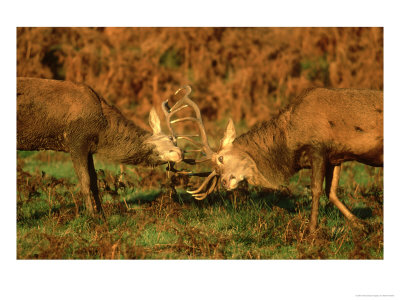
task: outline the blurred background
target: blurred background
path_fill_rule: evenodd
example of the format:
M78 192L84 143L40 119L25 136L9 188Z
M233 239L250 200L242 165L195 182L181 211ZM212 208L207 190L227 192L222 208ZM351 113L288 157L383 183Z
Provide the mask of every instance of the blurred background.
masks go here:
M147 122L148 114L153 104L161 114L160 103L179 88L188 84L192 87L191 98L199 104L208 133L217 134L220 138L228 117L232 117L240 133L246 130L257 122L269 119L306 88L316 86L343 88L358 88L383 89L383 28L258 28L17 28L17 76L25 76L68 80L86 83L102 94L108 102L115 105L129 118L141 127L149 129Z

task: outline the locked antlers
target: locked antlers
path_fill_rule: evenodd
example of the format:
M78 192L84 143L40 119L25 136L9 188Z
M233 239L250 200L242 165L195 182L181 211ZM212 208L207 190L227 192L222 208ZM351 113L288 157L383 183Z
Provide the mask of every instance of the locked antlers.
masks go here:
M178 139L184 139L199 147L196 149L184 151L186 152L200 152L205 156L201 158L194 160L194 163L199 163L211 160L212 156L215 152L210 148L208 141L201 115L200 110L196 103L191 100L188 96L191 92L190 86L186 86L176 91L172 98L173 100L178 101L170 108L167 100L162 103L162 108L166 117L167 125L176 145ZM214 190L219 178L215 170L208 175L208 176L198 189L191 191L186 191L191 194L192 194L195 199L202 200ZM191 121L198 125L200 133L201 142L196 141L191 137L198 137L198 135L178 135L174 132L172 124L185 121ZM195 113L195 117L185 117L173 120L171 120L172 116L186 107L189 107L193 109ZM208 187L205 192L202 192L205 187ZM196 176L192 172L191 176Z

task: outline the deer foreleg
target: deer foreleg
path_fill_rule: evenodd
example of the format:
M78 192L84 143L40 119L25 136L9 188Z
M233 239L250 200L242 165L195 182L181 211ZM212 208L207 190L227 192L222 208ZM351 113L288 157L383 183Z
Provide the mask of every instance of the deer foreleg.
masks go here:
M322 155L314 155L312 162L311 190L312 192L312 205L310 221L310 233L312 233L316 230L318 217L319 200L323 190L323 182L325 174L325 163L324 159Z
M101 205L98 194L97 182L97 178L94 167L92 154L88 153L89 152L81 150L82 151L71 150L71 156L74 168L80 183L81 189L81 193L84 197L85 203L86 208L91 215L95 214L92 202L92 198L91 193L95 200L97 211L100 212L101 210Z

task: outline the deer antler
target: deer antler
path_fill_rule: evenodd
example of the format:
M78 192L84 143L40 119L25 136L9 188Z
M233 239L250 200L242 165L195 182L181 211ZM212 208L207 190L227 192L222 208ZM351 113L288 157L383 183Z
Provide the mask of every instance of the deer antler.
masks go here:
M196 163L205 161L211 159L212 155L214 152L209 145L207 137L202 119L200 110L196 103L187 97L191 92L190 86L185 86L177 91L171 98L178 100L172 108L169 107L167 100L162 103L162 108L166 117L168 129L169 129L176 143L177 139L184 139L189 141L202 149L187 150L191 152L197 151L201 151L205 154L205 158L200 159L195 161ZM171 125L182 121L192 121L196 123L200 131L201 143L198 142L192 139L192 137L198 137L198 135L176 135ZM171 119L172 116L186 107L190 107L194 110L196 117L186 117L178 119L172 120Z
M208 196L214 189L219 179L215 170L213 172L209 174L209 175L204 181L201 185L200 187L195 190L189 191L190 190L186 191L191 194L197 200L202 200ZM210 180L212 180L211 184L207 190L205 192L201 193L200 193L203 189L203 188L207 186Z
M185 152L202 152L206 157L194 160L194 163L201 163L211 159L214 152L209 145L207 137L202 119L200 110L196 103L191 100L188 96L191 92L190 86L186 86L174 92L176 93L171 98L178 102L170 108L167 100L162 103L162 108L166 117L168 128L176 144L178 139L184 139L189 141L201 149L186 150ZM208 176L198 189L191 191L186 191L193 195L195 199L202 200L214 190L219 178L215 170L208 175ZM198 135L177 135L172 128L172 124L184 121L192 121L196 123L200 131L201 142L193 140L192 137L198 137ZM194 110L196 117L184 117L179 119L171 120L172 116L186 107L190 107ZM201 191L208 186L210 187L204 192ZM192 172L191 176L196 176ZM208 183L212 180L210 185Z

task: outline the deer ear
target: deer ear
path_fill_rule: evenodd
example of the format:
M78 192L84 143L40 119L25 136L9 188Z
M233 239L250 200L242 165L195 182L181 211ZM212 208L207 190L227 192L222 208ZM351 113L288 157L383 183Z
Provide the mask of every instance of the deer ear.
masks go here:
M221 140L220 147L221 149L227 146L232 144L236 137L236 133L233 121L234 120L230 119L229 120L227 127L225 131L224 136Z
M149 124L153 131L153 135L155 135L161 133L161 127L160 120L154 107L153 107L150 112L149 119Z

